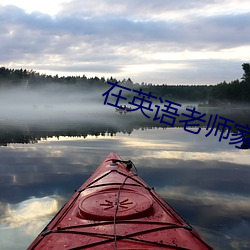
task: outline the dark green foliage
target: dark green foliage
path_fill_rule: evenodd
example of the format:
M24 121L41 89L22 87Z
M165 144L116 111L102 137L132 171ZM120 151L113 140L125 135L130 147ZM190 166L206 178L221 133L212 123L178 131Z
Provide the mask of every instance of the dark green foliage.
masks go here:
M242 66L244 72L241 81L237 79L229 83L223 82L213 86L203 85L154 85L150 83L134 83L130 78L117 81L121 85L131 89L138 90L142 89L146 93L150 92L158 98L160 97L164 100L176 101L199 102L205 105L208 101L210 106L215 106L232 103L250 103L250 64L245 62ZM111 85L107 85L104 77L100 78L96 77L87 78L85 75L79 76L66 76L60 77L57 75L54 76L38 73L32 70L14 69L9 69L1 66L0 71L0 87L15 87L34 88L43 86L47 86L51 84L61 84L88 89L108 89ZM133 92L127 92L124 94L129 100L136 94ZM107 81L111 82L115 82L118 80L111 76Z
M242 79L244 79L242 80L249 83L250 81L250 64L249 63L245 63L243 65L242 63L242 67L244 72Z
M14 69L9 69L1 66L0 71L0 87L26 87L31 88L44 86L52 84L61 84L70 85L78 87L94 88L97 87L106 87L106 83L105 78L101 78L95 77L87 78L85 75L81 76L74 76L60 77L57 75L54 76L43 74L38 73L32 70Z
M214 105L238 103L250 103L250 64L245 62L242 66L244 73L242 79L242 81L236 80L232 81L229 83L225 82L215 85L212 90L210 94L209 103Z

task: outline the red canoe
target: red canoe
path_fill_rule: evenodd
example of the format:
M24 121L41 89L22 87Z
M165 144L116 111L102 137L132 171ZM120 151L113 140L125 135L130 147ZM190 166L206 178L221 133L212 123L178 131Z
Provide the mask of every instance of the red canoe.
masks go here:
M135 166L131 161L125 161L115 153L110 153L93 174L75 193L72 197L38 236L28 249L111 249L125 249L129 250L136 249L190 249L194 250L199 249L212 249L188 223L182 218L150 187L131 169Z

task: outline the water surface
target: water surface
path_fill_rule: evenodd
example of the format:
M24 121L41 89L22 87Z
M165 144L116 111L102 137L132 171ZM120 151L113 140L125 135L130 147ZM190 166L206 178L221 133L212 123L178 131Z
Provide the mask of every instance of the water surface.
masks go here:
M29 127L29 131L19 133L17 129L13 129L12 137L24 139L25 132L27 138L33 138L33 140L20 143L13 143L6 139L6 146L2 146L0 150L0 189L0 235L1 249L25 249L78 187L87 179L109 152L115 151L125 159L131 159L137 167L140 176L151 186L183 217L216 249L250 249L250 184L250 151L237 149L226 140L218 141L218 137L213 136L205 137L206 131L204 127L199 134L195 135L187 132L182 128L153 127L137 125L137 126L118 128L114 124L113 131L105 123L91 126L81 123L70 128L66 127L62 129ZM121 122L124 116L118 116L116 122ZM4 135L4 129L0 132ZM82 134L78 132L82 129Z

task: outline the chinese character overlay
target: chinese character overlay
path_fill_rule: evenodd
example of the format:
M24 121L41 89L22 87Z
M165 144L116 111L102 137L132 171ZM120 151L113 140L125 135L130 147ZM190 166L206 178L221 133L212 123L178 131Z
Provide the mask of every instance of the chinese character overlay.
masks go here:
M224 120L224 122L219 122L218 120L218 124L217 124L214 136L216 136L218 132L219 129L221 129L220 138L219 136L219 141L221 141L223 139L228 139L231 130L231 126L228 124L226 123L230 122L233 123L235 122L231 120L223 117L221 116L219 116L219 120L220 119ZM215 127L216 122L218 117L218 115L216 115L214 119L213 125L211 127L209 132L205 135L206 137L210 135ZM208 130L209 126L211 122L213 114L212 116L211 114L209 120L206 130ZM225 136L222 135L226 132L227 129L227 132Z
M237 129L239 133L233 134L231 135L235 138L230 138L230 141L233 141L228 143L231 144L235 144L242 143L241 147L236 145L235 147L241 149L245 147L243 146L248 146L249 149L250 145L250 129L248 125L244 126L237 124L235 124L235 128Z
M178 121L181 123L183 122L184 124L184 130L191 133L195 134L199 134L201 128L199 127L197 131L194 131L187 128L190 127L200 126L201 125L199 123L193 124L190 123L194 121L206 122L206 120L202 119L200 119L207 115L205 113L201 115L201 113L197 111L195 107L193 107L193 109L186 108L187 111L191 112L190 116L189 114L182 113L183 116L188 117L188 119ZM193 116L196 114L200 116L197 117Z
M105 96L104 105L109 105L129 112L132 111L141 110L142 114L148 118L152 118L144 111L154 111L152 107L152 99L158 99L151 92L147 93L143 93L142 89L138 90L131 90L137 94L134 96L132 102L127 102L135 107L133 108L126 109L126 104L123 108L119 103L120 100L127 100L127 98L121 95L123 90L128 91L132 89L119 85L117 81L114 83L108 81L107 84L112 85L109 90L105 92L102 96ZM163 101L161 97L158 98L163 105L164 102L164 109L159 105L153 105L156 107L156 111L152 121L160 120L160 122L174 127L175 122L177 117L179 117L178 111L178 107L181 107L183 105L167 100ZM220 134L219 141L223 139L228 139L231 131L231 127L235 122L232 120L223 117L217 115L210 115L208 123L206 127L207 133L205 136L207 137L215 130L214 136L217 136L219 130ZM191 133L195 134L199 134L201 129L200 124L201 122L205 123L207 121L201 118L205 118L206 114L202 114L193 107L194 109L186 108L187 113L181 113L187 119L179 120L180 123L184 123L184 130ZM250 129L248 125L244 126L235 123L235 129L239 132L232 135L229 144L237 144L241 143L241 146L234 145L235 147L241 149L250 147ZM108 102L109 96L116 97L114 103ZM115 88L120 89L113 93L112 93ZM195 128L199 127L195 131L191 129L191 127ZM159 115L160 110L163 114Z
M161 109L161 110L164 114L163 113L161 117L158 117L158 115L160 107L159 105L155 105L155 106L157 109L156 113L153 119L155 121L160 119L160 123L164 123L169 125L173 127L176 119L179 115L177 112L178 112L178 110L177 108L172 106L173 105L180 107L183 105L177 103L166 100L165 99L165 103L168 105L164 104L164 107L166 107L166 109ZM166 117L172 119L172 122L168 122L165 120L163 119ZM160 99L161 103L163 103L161 96L159 99Z
M120 85L118 85L118 82L114 83L108 81L107 83L111 85L113 85L110 89L103 94L101 95L104 96L105 96L104 105L108 104L108 105L122 109L126 109L118 105L120 99L127 100L127 98L121 96L122 90L123 89L130 91L132 90L128 88ZM119 94L111 93L111 96L117 97L116 98L115 104L114 104L107 102L110 92L116 87L117 87L121 88L118 93Z
M150 118L151 117L144 113L144 109L145 110L153 111L152 107L151 109L152 101L146 100L145 97L148 99L152 98L157 99L157 97L153 96L150 91L149 94L145 93L142 92L142 89L139 90L141 91L134 90L132 91L138 93L138 96L134 96L132 102L129 102L129 104L133 104L131 105L138 107L134 109L130 109L130 111L134 111L140 109L143 114L148 118ZM136 101L139 101L139 103L136 103Z

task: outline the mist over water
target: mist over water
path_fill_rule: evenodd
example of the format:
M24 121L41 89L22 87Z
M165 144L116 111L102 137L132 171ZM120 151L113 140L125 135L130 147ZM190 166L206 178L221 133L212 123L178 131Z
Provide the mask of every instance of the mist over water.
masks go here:
M103 91L94 90L88 91L70 86L54 85L32 89L26 88L22 88L2 89L0 92L0 123L9 122L17 125L21 122L32 123L48 121L52 122L72 120L81 121L95 119L90 115L97 114L104 116L112 110L103 105L102 95Z
M108 89L100 89L92 90L63 85L53 84L45 87L33 88L0 89L0 143L1 147L0 176L0 235L1 249L25 249L63 204L72 194L73 189L78 188L110 151L116 151L125 159L131 159L137 166L141 177L152 186L156 187L160 194L190 223L196 226L216 249L242 249L249 249L249 203L249 150L240 150L228 144L229 140L218 141L219 135L204 136L208 133L205 123L198 136L184 131L184 124L176 121L175 129L153 118L157 110L152 103L153 111L144 111L151 117L146 119L141 110L133 112L115 112L115 108L109 105L104 105L104 98L102 94ZM237 109L232 110L223 108L213 109L201 108L200 113L207 113L207 117L217 114L228 118L243 125L250 124L250 115L249 110ZM186 112L186 106L199 108L195 103L186 103L179 101L182 106L178 113ZM130 106L127 100L118 104ZM115 103L115 98L109 98L108 102ZM179 120L186 118L180 115ZM233 244L240 246L235 248Z
M42 138L64 136L82 136L93 135L97 136L107 134L113 135L119 132L131 134L135 130L139 128L165 127L173 127L171 125L175 119L174 127L184 127L185 123L178 121L188 119L182 113L190 114L190 110L194 108L202 114L207 114L204 118L207 122L200 122L200 127L206 128L210 114L214 120L215 114L232 120L234 123L229 124L233 127L237 123L243 125L250 124L250 111L245 109L236 109L210 108L198 107L198 103L188 103L177 101L182 107L174 106L178 112L179 116L174 116L170 113L161 122L161 118L168 113L163 113L164 104L152 103L151 111L146 108L130 112L115 112L115 108L109 105L109 103L115 104L117 100L116 96L109 95L106 106L104 104L105 96L101 96L108 90L102 88L98 89L84 88L70 85L58 84L53 84L40 87L29 87L25 86L17 88L0 89L0 145L6 145L9 143L24 143L35 142ZM119 100L119 105L125 105L134 109L136 105L131 104L132 98L125 100ZM157 113L157 105L161 106L160 111ZM196 126L193 130L197 130L197 121L193 121ZM144 107L147 107L148 103L143 103ZM111 93L117 93L117 89ZM140 104L139 98L137 103ZM189 111L185 110L189 107ZM145 114L149 115L146 118Z
M110 123L109 115L114 114L115 108L109 105L103 105L105 97L101 95L108 90L106 89L94 89L81 88L69 85L69 86L61 84L52 84L42 87L31 88L26 86L16 88L5 88L0 89L0 124L8 123L7 124L17 125L21 123L32 124L40 124L44 122L54 123L55 122L68 122L72 121L77 122L81 122L88 121ZM189 103L178 101L181 107L176 106L173 108L178 108L180 115L187 108L191 109L194 108L198 109L198 103ZM231 112L231 108L222 108L216 109L208 109L215 114L216 112L224 113ZM136 106L129 104L132 100L125 100L119 100L119 105L125 105L129 107L136 108ZM153 112L144 108L144 112L151 116L155 114L156 108L154 104L152 104ZM107 102L116 103L116 98L110 95ZM204 113L209 112L207 108L202 108L201 112ZM243 112L239 106L236 111L238 113ZM164 109L164 104L156 103L159 105ZM138 112L131 112L143 114L142 113L139 109ZM116 90L111 92L116 94ZM144 106L149 105L146 102Z

